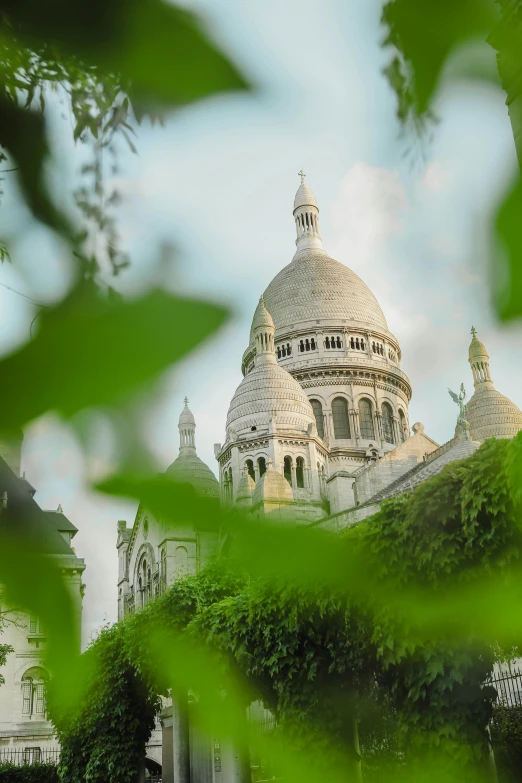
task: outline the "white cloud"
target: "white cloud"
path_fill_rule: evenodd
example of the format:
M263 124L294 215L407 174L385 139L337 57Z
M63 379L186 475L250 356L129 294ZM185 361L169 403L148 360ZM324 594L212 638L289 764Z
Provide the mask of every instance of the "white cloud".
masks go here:
M404 215L409 206L407 193L398 173L389 169L370 166L359 161L351 167L341 182L338 196L332 208L332 223L335 233L333 249L355 267L361 268L368 263L372 263L387 238L400 232L404 224Z

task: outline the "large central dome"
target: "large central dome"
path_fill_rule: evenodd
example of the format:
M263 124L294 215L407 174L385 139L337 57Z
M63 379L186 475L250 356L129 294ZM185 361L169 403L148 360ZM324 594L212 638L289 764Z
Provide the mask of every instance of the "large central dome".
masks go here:
M277 336L297 324L320 321L324 326L340 325L346 322L354 325L371 327L381 330L388 331L385 317L375 297L365 283L350 269L330 257L323 249L311 249L296 255L293 261L280 271L269 285L264 293L264 300L275 324Z

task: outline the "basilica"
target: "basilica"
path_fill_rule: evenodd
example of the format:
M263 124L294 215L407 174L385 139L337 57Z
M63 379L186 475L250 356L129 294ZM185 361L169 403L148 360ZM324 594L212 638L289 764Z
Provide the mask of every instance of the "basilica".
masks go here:
M296 252L290 263L277 274L260 297L241 362L243 377L231 400L226 420L224 442L214 446L220 479L196 454L196 422L186 400L179 419L180 452L166 472L174 480L192 484L200 495L220 501L224 507L241 509L255 520L315 526L335 532L376 512L383 499L411 490L450 463L472 454L486 438L511 438L522 429L522 411L493 386L487 351L473 327L468 357L475 390L466 406L463 390L459 398L460 411L453 438L441 446L428 436L420 422L410 424L408 407L412 393L410 382L401 367L402 352L397 338L389 331L384 313L368 286L349 268L329 256L322 244L319 225L319 207L302 171L301 182L294 199L293 215L296 232ZM138 610L177 579L205 565L218 543L217 535L188 526L173 529L140 504L133 526L118 522L117 550L119 555L118 618ZM147 750L149 770L162 768L163 782L222 783L225 779L238 780L234 750L217 737L202 745L193 741L176 705L166 704ZM187 748L187 759L180 761L180 747Z

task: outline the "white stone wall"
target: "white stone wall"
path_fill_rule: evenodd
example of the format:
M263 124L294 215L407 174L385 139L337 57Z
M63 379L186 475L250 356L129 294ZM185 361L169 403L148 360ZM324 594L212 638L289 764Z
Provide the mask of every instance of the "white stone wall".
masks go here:
M365 468L357 474L354 484L354 505L361 505L414 467L428 455L439 447L437 443L423 433L422 425L413 425L418 429L413 436L386 455L376 463Z
M47 719L45 714L38 713L34 703L32 714L23 714L23 678L30 668L42 669L47 677L53 676L44 660L48 642L46 630L35 617L36 627L32 627L30 614L18 611L7 614L8 621L0 634L0 644L12 645L14 652L8 655L6 664L0 671L5 680L4 685L0 685L0 749L5 748L21 750L27 748L54 749L58 747L52 724ZM72 598L78 643L80 645L82 605L82 574L85 567L83 560L72 555L55 556L63 570L64 580ZM9 608L0 601L0 605L4 611Z

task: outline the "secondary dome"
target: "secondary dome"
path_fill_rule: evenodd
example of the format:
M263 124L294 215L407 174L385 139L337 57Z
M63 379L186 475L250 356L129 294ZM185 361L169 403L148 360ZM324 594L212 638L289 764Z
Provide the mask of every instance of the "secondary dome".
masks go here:
M194 453L181 453L165 472L177 481L190 484L196 489L197 493L203 496L219 498L219 483L211 470L197 455L194 450Z
M466 415L470 428L470 433L473 440L480 441L493 437L498 438L513 438L522 428L522 411L508 398L495 389L487 386L480 386L475 392L466 407Z
M268 365L256 366L245 376L236 390L229 407L226 424L227 430L231 428L238 429L269 423L270 419L277 418L279 422L300 427L305 430L311 424L315 425L315 418L308 397L298 382L285 370L276 363Z
M252 324L252 335L256 342L256 354L254 368L245 376L236 390L229 407L226 425L228 438L234 440L239 430L251 431L259 426L265 427L275 418L280 426L306 431L315 427L315 417L310 403L306 394L298 382L284 369L277 362L274 351L274 322L261 296Z
M188 400L185 396L185 404L178 423L180 442L179 455L165 473L180 482L191 484L201 496L219 498L219 483L210 468L197 456L195 444L195 432L196 426L194 417L188 406Z
M472 327L472 339L469 349L469 361L473 375L475 391L466 408L466 417L469 424L472 440L483 441L488 438L513 438L522 428L522 412L514 403L495 389L491 376L489 366L489 356L483 343L478 339L476 329Z
M366 284L350 269L332 258L323 250L311 250L299 253L293 261L281 270L271 282L264 293L264 302L274 321L277 334L299 323L320 321L328 325L341 324L345 321L388 331L386 319L375 297Z

